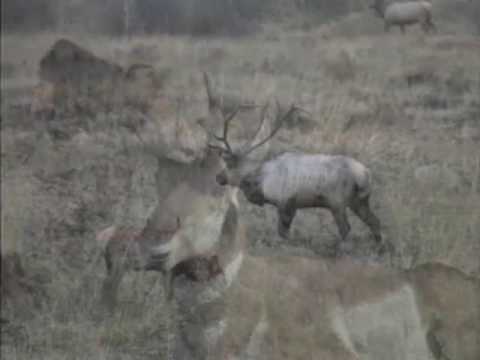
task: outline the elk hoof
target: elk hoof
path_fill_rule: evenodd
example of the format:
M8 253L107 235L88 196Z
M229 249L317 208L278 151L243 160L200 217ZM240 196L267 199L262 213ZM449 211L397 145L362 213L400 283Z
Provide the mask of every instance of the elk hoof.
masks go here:
M347 237L346 239L338 242L337 243L335 247L335 256L337 257L346 254L350 254L354 251L355 245L355 244L352 240Z
M389 242L385 241L379 241L381 242L377 242L376 251L376 252L378 255L379 256L383 256L388 254L393 255L394 253L394 249L393 245Z
M288 240L289 238L289 234L288 230L282 230L278 232L279 237L283 240Z
M385 243L380 243L377 245L376 252L378 255L379 256L384 256L387 251L387 245L386 247Z
M344 252L343 253L342 247L340 242L338 243L336 243L333 247L332 257L334 258L338 258L342 256Z

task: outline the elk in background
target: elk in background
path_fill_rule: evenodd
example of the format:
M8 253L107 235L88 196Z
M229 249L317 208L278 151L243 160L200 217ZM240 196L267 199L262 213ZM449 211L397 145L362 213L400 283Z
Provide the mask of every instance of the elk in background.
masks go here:
M399 26L402 32L405 33L405 27L414 24L420 24L424 32L426 33L430 31L436 31L436 27L432 19L432 5L430 1L418 1L396 2L387 2L384 0L375 0L375 2L370 6L378 16L384 19L385 32L386 30L388 32L391 26Z
M272 130L264 139L254 142L264 125L268 104L262 109L259 125L252 140L240 149L234 150L228 139L229 126L241 107L239 106L226 116L218 108L210 106L210 113L214 116L220 116L224 122L222 136L212 135L219 143L209 145L220 151L225 162L225 168L215 178L220 185L228 185L240 188L248 200L255 205L271 204L278 209L278 234L285 239L298 209L311 208L325 208L330 210L338 227L342 240L346 238L351 229L347 216L347 208L351 209L371 230L381 250L383 250L380 222L371 209L369 203L371 192L371 175L369 169L361 163L350 157L337 155L312 154L300 152L285 152L269 160L256 160L248 156L256 149L269 142L281 128L286 119L300 109L293 105L285 113L280 113L279 106ZM209 87L210 83L205 81L209 98L213 92ZM219 102L210 99L208 104L215 104Z
M363 263L346 258L336 261L319 258L283 255L255 256L249 254L245 227L240 216L236 189L226 187L224 198L199 191L190 195L192 216L199 216L191 229L180 219L182 225L176 234L154 250L155 255L166 260L170 267L174 267L185 258L194 259L199 256L213 258L220 269L205 281L197 281L185 276L176 276L174 293L180 317L173 353L173 359L268 359L377 360L452 359L475 360L480 357L480 286L479 280L467 276L454 268L439 263L422 265L407 271L389 269L379 264ZM204 200L225 212L224 222L217 222L219 229L213 237L209 213L197 210ZM199 244L204 244L205 252L200 251Z

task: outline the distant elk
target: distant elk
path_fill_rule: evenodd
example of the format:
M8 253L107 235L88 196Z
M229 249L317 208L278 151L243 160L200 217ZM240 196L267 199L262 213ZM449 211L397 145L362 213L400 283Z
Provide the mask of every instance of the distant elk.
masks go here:
M88 111L99 112L98 107L109 109L127 104L141 109L145 111L152 106L157 92L161 87L166 74L162 74L148 64L133 64L125 69L120 65L97 56L85 48L70 40L62 38L56 41L39 62L38 76L41 81L34 92L32 111L37 114L42 113L53 116L57 110Z
M185 360L228 359L302 360L307 359L338 360L376 360L449 359L476 360L480 358L480 282L451 267L438 263L422 265L410 270L393 270L378 264L357 262L348 258L339 260L285 255L253 256L248 253L249 242L239 209L236 188L224 187L223 193L211 192L207 187L189 194L191 225L181 217L178 231L153 250L153 256L167 263L169 268L194 261L198 256L217 269L207 280L201 282L180 274L173 283L179 317L172 358ZM203 211L203 202L209 203L212 208L224 213L222 222L211 222L209 212ZM179 197L176 203L184 200L181 192L175 192Z
M249 202L259 206L270 204L277 208L278 216L277 232L281 237L286 238L297 210L307 208L324 208L329 209L334 218L342 239L346 238L351 228L347 216L347 208L351 209L371 230L378 245L382 245L380 221L371 210L369 203L371 192L371 175L369 169L357 160L346 156L337 155L312 154L300 152L286 152L269 160L255 160L249 157L252 152L268 142L280 129L283 123L299 109L293 105L284 112L276 115L273 130L264 139L254 143L264 124L267 105L262 109L259 125L253 138L241 150L234 150L228 139L229 126L236 114L241 110L239 106L225 117L218 109L210 108L211 113L223 116L223 132L221 136L213 135L219 145L209 145L219 150L225 162L225 168L215 178L220 185L228 185L240 188ZM212 91L208 89L210 83L206 82L209 97ZM217 103L211 99L208 104ZM278 105L277 113L281 111Z
M396 2L387 2L384 0L376 0L370 6L378 16L384 19L385 31L389 31L391 26L398 26L404 34L406 26L407 26L419 23L425 33L431 31L436 31L436 27L432 19L432 5L430 1L418 1Z

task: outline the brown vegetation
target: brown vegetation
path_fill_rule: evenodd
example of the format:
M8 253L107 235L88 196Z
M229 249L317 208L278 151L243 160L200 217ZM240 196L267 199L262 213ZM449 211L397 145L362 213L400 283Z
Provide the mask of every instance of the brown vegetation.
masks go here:
M406 36L386 35L368 12L353 14L321 27L310 26L308 32L267 22L257 36L238 39L215 38L203 39L176 36L134 37L130 41L77 34L68 37L108 63L122 65L147 61L166 76L150 110L123 104L96 112L63 111L55 106L55 115L43 117L28 111L40 59L61 36L54 34L2 34L2 64L10 64L9 77L2 77L1 151L2 163L2 217L9 210L9 216L2 223L2 239L14 239L25 275L13 269L17 293L27 293L41 283L48 295L41 308L24 306L35 315L25 321L9 315L9 306L2 306L2 318L25 330L2 338L2 358L157 359L167 355L173 339L175 317L163 303L164 290L153 273L127 273L119 290L119 311L107 322L95 323L91 316L98 303L105 271L95 239L95 232L113 223L141 229L160 199L184 176L177 163L194 161L199 156L205 136L195 120L206 116L206 100L201 71L213 73L220 92L261 103L274 94L285 105L293 101L313 113L307 128L292 126L281 130L272 144L272 153L294 149L354 156L371 168L377 192L372 199L373 210L380 215L386 237L398 250L392 262L396 268L409 269L431 261L443 262L471 276L480 276L478 235L480 231L480 160L478 152L480 104L478 98L480 78L480 53L470 20L450 10L452 17L438 16L439 34L428 38L413 30ZM288 254L300 252L316 256L329 256L337 237L332 219L326 214L308 211L295 219L288 247L274 242L274 215L270 209L251 207L240 197L252 253L271 255L274 250ZM351 222L357 240L347 252L356 259L370 258L372 245L366 232L358 222ZM248 115L232 123L232 144L242 142L254 129ZM419 187L414 173L426 166L441 169L433 187L427 181ZM288 302L274 319L292 331L288 317ZM440 330L440 342L452 338L454 331ZM252 309L246 300L231 309ZM149 49L148 54L131 50L142 45ZM266 300L279 293L274 289ZM15 269L15 259L7 267ZM5 194L15 195L7 201Z

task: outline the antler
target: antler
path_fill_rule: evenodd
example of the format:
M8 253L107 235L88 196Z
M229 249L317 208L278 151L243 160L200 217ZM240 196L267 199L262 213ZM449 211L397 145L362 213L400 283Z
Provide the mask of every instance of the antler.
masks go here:
M207 92L209 109L210 110L216 106L218 102L213 93L213 90L211 86L211 82L207 72L204 71L203 74L203 78L205 86Z
M245 146L245 150L242 153L243 157L264 144L276 135L276 134L281 128L286 119L287 119L296 111L304 111L304 110L294 105L295 104L290 105L289 109L282 115L276 117L276 124L274 128L267 137L262 140L256 144L252 146L250 145L253 141L260 131L262 127L265 120L265 114L268 104L268 102L263 108L261 114L261 121L251 141ZM276 101L278 107L276 108L280 109L280 105L277 99Z
M259 121L258 126L255 130L254 134L248 142L243 146L243 150L242 152L244 153L251 147L253 142L258 134L261 130L265 121L265 113L268 107L269 103L268 100L262 108L260 115L260 123Z
M214 148L233 155L233 150L231 146L228 141L228 133L230 124L234 117L242 110L248 109L256 106L257 105L243 104L239 104L235 106L233 110L226 114L225 113L225 109L222 108L220 102L214 93L210 79L207 72L203 72L203 78L208 98L208 104L210 112L217 110L222 118L223 122L223 136L219 136L207 130L213 138L222 143L225 146L223 147L211 144L207 144L210 148Z
M213 133L211 133L212 136L218 141L219 141L225 145L225 148L209 144L210 148L216 148L227 152L231 154L233 154L233 150L231 146L228 141L228 132L230 123L237 114L241 109L242 108L241 106L237 106L233 111L226 116L225 115L224 117L222 113L223 121L223 136L219 136Z
M208 130L207 131L213 138L222 143L225 147L211 144L207 144L210 148L217 149L232 156L234 153L233 149L228 141L228 133L230 124L234 117L242 110L251 109L260 106L249 104L237 104L232 111L227 114L226 115L215 95L212 88L210 79L207 73L203 71L203 77L208 99L209 111L211 112L217 110L223 120L223 136L219 136ZM251 140L246 143L239 155L244 156L261 146L274 137L281 128L286 119L287 119L296 111L308 112L292 104L284 114L276 117L276 123L274 128L267 137L256 144L252 145L253 142L261 130L265 121L265 114L270 102L266 102L261 111L260 120L259 124ZM280 114L280 104L276 99L277 106Z

